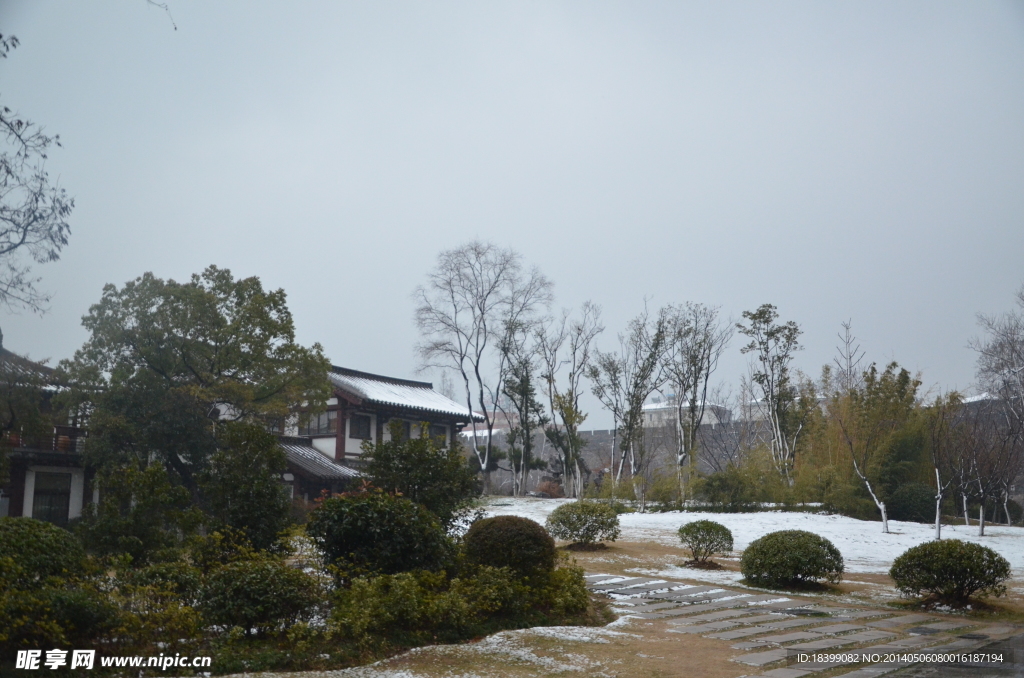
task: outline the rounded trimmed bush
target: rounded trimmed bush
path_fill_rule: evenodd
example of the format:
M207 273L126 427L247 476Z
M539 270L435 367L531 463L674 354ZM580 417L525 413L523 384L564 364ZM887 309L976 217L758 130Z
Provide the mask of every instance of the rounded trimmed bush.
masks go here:
M903 595L932 595L944 602L962 603L974 595L1002 595L1005 591L1005 581L1010 577L1010 563L989 547L953 539L938 541L933 541L911 548L895 559L889 574Z
M837 548L828 540L814 533L798 530L787 530L770 533L752 542L744 552L741 561L741 570L745 578L752 584L766 586L787 586L800 585L821 580L837 584L841 579L844 568L843 557Z
M585 500L579 500L574 502L562 504L549 515L546 524L548 532L555 538L576 544L589 545L604 540L615 541L620 534L618 513L605 503Z
M451 543L437 518L423 507L407 499L386 494L378 490L337 496L324 501L312 512L306 531L323 555L325 564L339 566L351 576L370 573L394 574L419 569L435 571L448 567L452 560Z
M14 518L2 517L0 521L0 554L12 559L23 580L16 583L21 587L37 585L48 577L74 578L84 573L85 553L79 540L68 531L50 523L23 517Z
M288 566L282 561L268 559L233 562L215 571L209 578L202 592L201 608L206 618L213 624L244 629L247 635L253 629L261 634L298 620L308 615L317 602L318 585L315 579L302 571Z
M496 567L507 567L521 576L526 577L553 571L556 553L554 540L543 527L534 521L517 516L503 515L477 521L473 523L464 538L466 560L472 564Z
M886 501L886 505L888 517L893 520L926 523L934 521L935 515L935 499L936 491L929 486L919 483L909 483L899 487Z
M704 563L711 557L717 553L727 553L733 549L733 537L731 532L725 525L709 520L699 520L681 526L678 531L679 536L683 544L690 550L693 561L700 563Z

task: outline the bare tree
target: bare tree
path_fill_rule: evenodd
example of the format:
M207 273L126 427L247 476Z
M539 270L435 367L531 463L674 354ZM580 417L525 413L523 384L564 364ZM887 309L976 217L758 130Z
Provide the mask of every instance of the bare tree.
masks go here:
M791 473L795 458L796 444L803 425L794 416L797 391L791 381L790 364L796 351L802 348L798 342L801 331L796 322L777 323L778 317L776 307L770 304L764 304L755 311L745 311L742 316L750 322L749 326L738 323L737 330L752 340L740 350L743 354L754 353L755 361L751 367L751 381L757 386L761 396L757 401L757 407L770 428L770 451L776 467L788 482L792 482Z
M978 321L985 333L985 337L973 339L970 345L978 354L978 366L977 373L980 385L1001 402L1006 411L1006 415L1024 424L1024 284L1016 294L1017 309L1000 315L979 315Z
M1006 418L1002 403L994 399L982 399L966 404L961 410L956 438L959 448L956 452L966 470L961 494L964 500L966 516L967 497L971 496L979 502L979 537L984 535L986 509L989 501L1002 501L1006 513L1006 496L1009 485L1019 473L1024 454L1024 437L1016 421Z
M48 148L61 146L59 135L47 136L39 125L20 117L6 105L0 105L0 132L4 140L0 150L0 304L12 308L27 308L36 312L43 312L51 296L35 287L41 278L33 277L32 264L58 261L62 248L67 245L70 228L67 220L74 206L74 200L55 182L51 182L45 167ZM0 58L6 58L11 50L19 46L16 36L0 36Z
M687 479L692 479L697 471L698 433L706 411L709 381L733 333L733 324L722 322L718 316L719 308L687 302L683 305L670 305L661 311L666 320L666 337L664 357L664 371L668 386L674 390L675 438L676 445L675 458L681 501L686 497L683 469L688 468Z
M569 310L564 310L560 320L538 327L536 336L541 358L541 377L547 387L549 406L553 420L546 430L547 439L560 454L566 486L566 494L577 498L581 496L585 479L591 473L582 455L582 448L586 441L579 435L579 428L587 416L581 411L579 401L583 393L582 380L590 367L594 352L593 341L604 329L600 321L600 307L588 301L582 305L579 316L574 318Z
M537 395L538 345L515 341L507 344L504 350L509 351L507 373L503 381L503 398L499 399L499 406L510 426L506 436L507 454L512 481L513 495L519 497L526 491L530 471L547 467L546 463L534 454L534 435L539 431L543 431L549 420Z
M510 342L518 341L538 319L538 313L550 304L552 283L535 268L524 270L521 255L510 249L475 241L459 247L441 252L426 285L417 288L413 297L419 302L414 317L423 340L416 346L424 368L433 367L453 370L461 379L465 390L467 407L472 412L475 407L484 418L487 434L483 445L479 444L476 426L472 428L473 448L487 484L493 446L493 431L504 380L508 373L510 353L506 349Z
M959 394L954 392L938 398L930 409L928 423L929 447L936 483L935 540L941 540L941 503L946 492L958 479L964 477L964 470L955 440L957 419L963 404Z
M646 484L642 472L650 461L643 441L643 404L663 383L662 358L666 341L666 319L661 315L652 322L646 309L630 322L626 333L619 335L620 349L618 353L597 352L595 361L588 371L588 376L592 383L592 392L615 417L622 433L620 445L621 455L618 470L613 469L613 482L620 481L625 459L629 460L633 484L642 512L646 507Z

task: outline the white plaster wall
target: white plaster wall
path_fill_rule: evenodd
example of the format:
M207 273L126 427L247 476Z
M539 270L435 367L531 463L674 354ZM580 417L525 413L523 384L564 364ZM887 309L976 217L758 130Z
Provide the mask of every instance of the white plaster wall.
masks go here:
M84 490L85 486L84 477L84 469L71 467L30 466L26 473L25 488L22 516L32 516L34 497L35 476L36 472L55 473L67 473L71 475L71 480L69 504L69 519L81 517L84 503Z

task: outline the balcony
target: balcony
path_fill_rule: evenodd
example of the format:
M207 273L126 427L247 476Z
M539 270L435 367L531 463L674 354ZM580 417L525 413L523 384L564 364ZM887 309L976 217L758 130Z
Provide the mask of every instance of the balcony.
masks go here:
M15 432L7 432L3 437L5 443L14 448L48 452L55 452L69 454L78 454L82 453L87 435L87 429L71 426L55 426L51 436L30 436Z

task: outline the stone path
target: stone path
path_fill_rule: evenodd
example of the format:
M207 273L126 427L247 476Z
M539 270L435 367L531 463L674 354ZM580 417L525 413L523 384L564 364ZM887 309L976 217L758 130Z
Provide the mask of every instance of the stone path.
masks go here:
M611 607L619 614L646 619L664 619L674 626L673 632L699 635L720 640L740 642L731 645L730 650L739 651L731 660L764 670L761 676L773 678L800 678L820 672L848 668L843 678L872 678L918 663L905 655L972 651L1021 633L1021 629L1006 625L981 623L926 614L902 614L891 610L844 607L795 599L785 595L761 595L715 586L702 586L652 578L588 574L588 589L612 597ZM849 655L897 655L896 661L871 663L851 661ZM834 662L799 661L799 655L817 653L847 655Z

